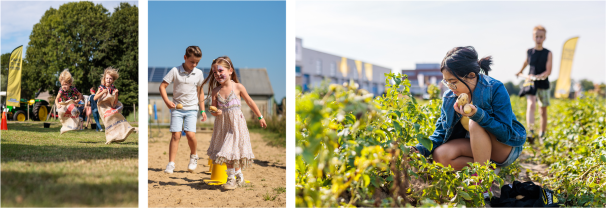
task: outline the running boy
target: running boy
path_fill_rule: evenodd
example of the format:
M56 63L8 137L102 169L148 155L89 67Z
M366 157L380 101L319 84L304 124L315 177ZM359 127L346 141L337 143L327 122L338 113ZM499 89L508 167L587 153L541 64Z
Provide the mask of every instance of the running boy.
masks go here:
M527 50L527 57L521 70L515 76L520 76L528 64L529 66L529 76L541 79L533 82L536 89L536 94L526 94L527 100L527 108L526 119L528 128L530 131L529 142L533 144L535 135L534 128L536 103L538 98L540 116L541 120L539 137L541 140L546 136L547 120L547 108L550 103L550 85L548 77L551 73L552 67L552 53L542 45L546 37L546 31L544 27L540 25L533 28L533 39L536 46Z
M179 66L171 69L163 79L163 81L159 88L160 93L165 103L171 111L171 115L170 130L172 134L169 149L169 162L165 170L165 173L171 174L175 168L174 162L178 148L178 143L181 137L181 130L185 130L190 150L190 160L187 171L192 172L196 169L198 157L196 152L197 142L195 138L197 114L199 107L203 122L207 117L204 110L204 102L199 102L204 99L204 94L201 87L204 79L202 71L196 67L201 59L202 53L198 46L189 46L185 52L184 58L185 62ZM169 101L166 91L166 87L173 82L173 101Z

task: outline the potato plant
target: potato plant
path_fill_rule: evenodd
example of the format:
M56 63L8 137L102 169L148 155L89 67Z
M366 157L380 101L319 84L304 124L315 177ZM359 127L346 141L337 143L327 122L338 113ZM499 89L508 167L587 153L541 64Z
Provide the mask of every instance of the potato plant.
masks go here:
M453 206L484 206L485 202L482 195L493 182L502 185L504 181L486 166L474 163L460 171L444 166L420 155L409 151L409 147L420 143L431 149L433 145L428 138L434 131L436 121L440 113L441 101L439 97L424 105L419 105L410 92L410 84L406 76L391 73L386 75L386 93L376 98L352 82L341 85L325 84L305 93L297 92L296 109L296 206L318 206L432 206L438 204L445 204ZM504 174L515 174L520 169L508 169ZM475 172L479 176L470 176Z

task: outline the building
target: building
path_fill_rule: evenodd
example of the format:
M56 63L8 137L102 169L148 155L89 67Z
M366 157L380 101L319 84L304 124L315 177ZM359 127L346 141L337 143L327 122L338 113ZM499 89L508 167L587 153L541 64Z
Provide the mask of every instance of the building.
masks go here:
M415 69L411 70L402 70L401 73L407 75L409 80L411 84L411 93L415 95L423 95L427 94L427 88L430 84L434 84L440 88L441 92L445 92L446 88L441 82L443 78L443 76L440 70L440 63L417 63Z
M314 87L318 86L326 79L330 80L330 83L340 84L352 80L359 85L359 89L365 89L377 96L383 94L385 89L385 73L390 73L391 69L368 63L322 52L302 47L302 39L298 38L296 40L296 84L302 87L303 91L307 91Z
M248 93L258 107L262 114L266 117L272 115L273 113L272 107L274 107L273 99L274 93L266 69L262 68L258 69L242 69L236 68L235 71L239 81L245 86ZM168 108L165 104L159 92L159 87L164 77L173 67L148 67L148 86L149 104L153 105L156 104L158 119L158 123L165 125L170 123L170 112ZM241 100L242 104L241 108L244 115L247 120L258 119L242 98ZM168 96L172 101L173 87L171 83L166 89ZM207 122L214 123L214 118L210 113L206 113L208 118ZM203 68L204 76L206 78L210 72L210 68ZM203 88L205 96L208 96L208 83ZM206 110L211 103L209 98L205 102Z

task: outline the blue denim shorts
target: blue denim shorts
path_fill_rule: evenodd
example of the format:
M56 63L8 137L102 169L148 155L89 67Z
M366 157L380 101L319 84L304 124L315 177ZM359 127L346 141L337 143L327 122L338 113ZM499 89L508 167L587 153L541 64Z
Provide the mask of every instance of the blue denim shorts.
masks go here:
M512 147L512 148L507 158L503 163L499 163L491 159L491 162L495 163L497 167L504 167L512 164L518 158L521 153L523 149L523 146L520 146L516 147ZM470 135L468 131L465 137L465 138L470 139Z
M170 130L172 132L181 132L183 129L188 132L196 132L196 128L197 112L196 110L177 110L171 109L171 113Z

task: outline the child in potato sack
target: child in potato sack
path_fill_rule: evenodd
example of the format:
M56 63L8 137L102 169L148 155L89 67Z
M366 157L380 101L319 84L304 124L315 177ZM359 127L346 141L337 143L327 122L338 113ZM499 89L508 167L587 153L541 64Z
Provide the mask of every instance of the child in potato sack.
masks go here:
M211 94L212 104L210 104L218 110L210 113L215 117L214 130L209 148L206 153L215 164L226 164L228 177L227 182L223 186L224 189L231 190L244 183L243 175L240 169L249 167L252 165L254 157L251 146L249 134L246 121L241 110L241 104L240 99L243 98L247 104L258 117L261 127L265 128L267 125L257 106L248 94L244 86L239 82L230 57L223 56L213 60L209 75L202 84L209 83L209 94Z
M72 86L73 82L73 78L71 74L67 68L59 74L59 80L61 87L55 99L55 103L57 106L57 110L59 118L62 124L61 133L62 134L68 131L75 130L79 129L79 116L81 112L77 108L76 104L82 100L83 98L82 94L74 87Z
M123 107L122 103L118 101L118 90L114 85L115 80L119 78L118 70L108 66L104 71L101 81L101 84L98 90L97 94L95 94L94 99L97 103L97 107L106 129L105 131L106 139L106 144L109 144L113 142L122 142L136 129L131 126L120 112Z

